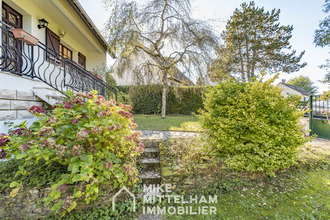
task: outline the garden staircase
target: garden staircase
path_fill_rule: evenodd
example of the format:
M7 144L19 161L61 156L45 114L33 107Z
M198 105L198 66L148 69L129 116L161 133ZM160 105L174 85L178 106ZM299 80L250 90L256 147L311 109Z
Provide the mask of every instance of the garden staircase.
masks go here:
M145 148L140 161L140 165L142 166L142 170L140 174L140 178L142 179L143 184L160 184L161 182L161 167L159 157L159 144L161 141L160 139L156 139L152 140L148 139L142 140L145 146Z

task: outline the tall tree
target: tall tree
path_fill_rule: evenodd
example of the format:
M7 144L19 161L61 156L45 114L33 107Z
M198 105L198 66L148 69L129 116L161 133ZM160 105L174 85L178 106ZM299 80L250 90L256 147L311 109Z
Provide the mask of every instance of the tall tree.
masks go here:
M318 87L313 84L315 83L311 81L309 77L304 76L300 76L289 80L287 83L291 85L293 85L301 88L311 93L315 94L317 92L318 88Z
M330 45L330 15L323 20L319 23L319 29L318 29L315 31L314 42L316 45L317 46L323 47L328 46ZM330 11L330 0L325 0L325 4L323 10L325 13L329 13Z
M139 51L143 51L156 62L146 61L140 65L134 67L133 72L142 75L150 75L149 72L157 72L162 82L163 87L162 92L162 118L166 117L166 101L168 82L168 77L174 74L177 65L193 74L201 75L205 72L206 64L212 55L212 50L217 44L217 39L209 25L202 21L194 19L190 16L191 12L190 0L148 0L140 4L135 1L128 1L118 0L113 7L112 13L106 27L108 41L113 50L125 60L125 62L120 62L123 71L130 66L126 64L135 58ZM113 1L107 0L109 4Z
M264 71L267 73L284 72L289 73L297 71L306 65L306 63L300 63L301 59L304 54L304 51L297 55L295 50L291 50L290 40L292 36L293 26L286 26L280 25L279 20L280 10L273 9L270 13L262 8L257 7L253 1L248 4L244 2L239 9L237 8L226 24L226 29L222 34L222 39L224 43L217 51L218 59L213 61L213 67L211 72L212 78L225 78L229 76L244 81L249 81L255 77L259 72Z
M315 31L314 41L315 45L321 47L325 47L330 45L330 15L323 20L319 23L319 29ZM325 64L320 67L326 69L327 73L324 79L324 83L330 83L330 59L327 59ZM330 0L325 0L325 4L323 10L325 13L329 13L330 11Z

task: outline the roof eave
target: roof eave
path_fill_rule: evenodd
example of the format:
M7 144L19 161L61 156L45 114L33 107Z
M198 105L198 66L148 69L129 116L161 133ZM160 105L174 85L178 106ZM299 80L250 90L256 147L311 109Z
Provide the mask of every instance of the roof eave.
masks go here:
M91 31L98 40L102 45L109 53L112 58L116 58L115 54L114 53L110 48L110 47L97 28L91 19L83 8L77 0L67 0L67 1L77 14Z

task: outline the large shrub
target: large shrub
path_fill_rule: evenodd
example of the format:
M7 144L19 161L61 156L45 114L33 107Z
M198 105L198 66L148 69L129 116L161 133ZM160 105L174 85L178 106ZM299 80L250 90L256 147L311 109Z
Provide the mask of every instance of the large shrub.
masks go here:
M211 143L215 146L220 156L224 157L226 162L229 167L237 170L264 172L273 175L275 171L287 167L294 164L296 156L296 150L299 145L303 144L306 140L298 124L299 119L304 113L297 110L296 105L300 98L296 96L285 98L280 94L281 90L277 87L270 84L274 79L264 82L257 81L246 83L241 83L233 81L227 81L213 88L206 94L205 105L205 110L202 111L201 120L203 126L206 130Z
M196 112L203 107L203 101L204 87L169 87L167 97L167 114L178 114L189 115ZM144 86L131 86L129 90L130 102L132 105L134 113L143 114L159 114L161 109L162 85L146 85Z
M137 156L142 152L144 147L139 138L139 133L134 131L136 126L130 112L131 107L121 104L117 106L114 100L108 101L94 92L89 94L81 93L75 94L69 93L69 98L64 99L64 103L55 105L51 115L46 115L41 107L35 106L31 107L29 111L36 115L40 119L28 128L25 126L11 131L8 136L2 135L1 139L2 156L8 159L13 156L17 159L23 159L24 163L19 168L17 174L28 175L29 171L25 167L37 166L39 161L43 161L47 164L56 162L67 167L68 172L61 175L57 181L51 184L52 191L45 200L45 205L52 205L52 210L57 211L61 210L65 213L74 209L79 202L88 203L102 194L100 186L104 184L111 185L115 188L134 184L138 179L138 173L136 167ZM15 197L24 182L12 182L10 187L15 187L10 194Z

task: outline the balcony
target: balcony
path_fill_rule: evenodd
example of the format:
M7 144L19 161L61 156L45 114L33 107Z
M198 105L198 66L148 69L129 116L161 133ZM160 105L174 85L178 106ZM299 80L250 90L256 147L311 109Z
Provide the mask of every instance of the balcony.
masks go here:
M117 99L117 90L106 83L73 61L62 56L49 48L43 43L39 42L34 46L15 38L12 31L12 27L0 21L1 23L1 45L0 52L1 56L0 63L0 70L24 77L27 77L33 79L38 79L52 88L64 94L69 90L76 92L89 92L92 90L98 91L98 94L102 95L108 99Z

